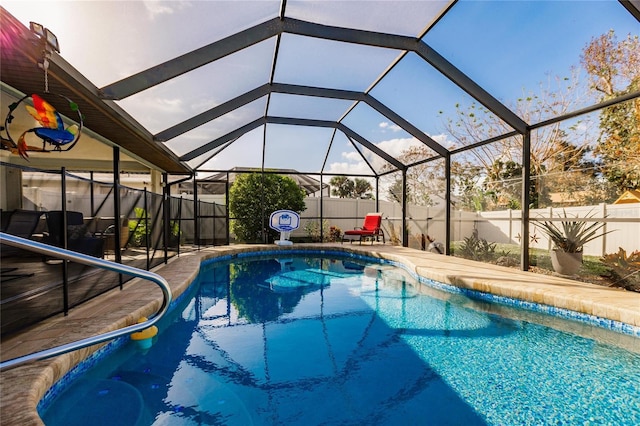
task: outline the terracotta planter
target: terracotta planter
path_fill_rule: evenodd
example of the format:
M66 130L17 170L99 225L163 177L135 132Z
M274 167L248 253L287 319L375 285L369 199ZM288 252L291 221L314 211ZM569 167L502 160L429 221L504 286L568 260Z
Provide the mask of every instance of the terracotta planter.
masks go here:
M562 275L567 275L571 276L577 274L582 264L583 252L569 253L557 250L552 250L550 254L552 265L556 272Z
M115 251L115 234L105 234L105 251L109 251L111 252ZM123 248L126 244L128 240L129 234L129 228L126 226L121 227L120 242L120 248Z

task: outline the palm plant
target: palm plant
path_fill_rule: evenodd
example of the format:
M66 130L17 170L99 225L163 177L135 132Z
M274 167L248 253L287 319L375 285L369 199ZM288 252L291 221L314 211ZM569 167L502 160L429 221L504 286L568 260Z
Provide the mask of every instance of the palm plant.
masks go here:
M535 223L535 226L547 235L553 243L556 250L562 251L568 253L581 253L585 244L612 231L598 232L605 226L605 222L594 222L590 224L583 220L569 220L567 213L563 209L564 220L560 222L560 227L554 223L549 221L545 221L541 223ZM590 219L594 215L587 215L584 219Z

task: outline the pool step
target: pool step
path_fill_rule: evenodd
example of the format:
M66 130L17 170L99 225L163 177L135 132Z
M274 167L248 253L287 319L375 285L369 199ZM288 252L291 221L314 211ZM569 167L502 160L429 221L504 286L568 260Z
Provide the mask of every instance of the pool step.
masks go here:
M147 423L145 416L145 407L142 395L135 387L125 382L106 379L80 379L56 401L56 412L47 411L43 416L45 424L72 426L110 426L114 425L125 426L140 426Z
M370 283L362 294L373 294L372 291L379 297L402 298L408 298L415 297L418 293L416 286L417 282L415 278L411 276L408 272L404 270L391 265L381 265L372 265L365 268L364 273L369 279L376 278L376 285ZM375 289L369 288L373 286Z

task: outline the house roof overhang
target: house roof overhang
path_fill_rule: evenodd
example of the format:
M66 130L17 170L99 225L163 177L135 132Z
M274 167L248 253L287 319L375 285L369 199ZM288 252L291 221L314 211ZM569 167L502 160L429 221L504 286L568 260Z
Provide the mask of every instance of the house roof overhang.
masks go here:
M162 144L155 142L152 134L148 131L114 102L101 99L98 88L83 76L60 56L56 52L52 52L48 60L48 88L50 93L64 96L74 101L79 107L83 115L84 126L127 151L147 161L150 165L170 174L185 174L192 173L191 168L181 162L177 156ZM44 72L39 64L43 59L41 39L0 6L0 76L3 82L23 94L42 93L45 87ZM61 97L53 96L47 100L62 114L68 117L78 116Z

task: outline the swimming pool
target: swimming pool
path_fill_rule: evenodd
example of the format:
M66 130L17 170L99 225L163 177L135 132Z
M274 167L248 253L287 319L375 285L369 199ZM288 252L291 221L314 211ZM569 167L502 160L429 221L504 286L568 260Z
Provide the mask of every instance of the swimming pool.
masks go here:
M309 258L299 256L275 259L249 257L204 265L197 284L161 323L157 342L147 352L124 340L118 350L85 374L55 398L44 399L40 413L47 424L241 424L536 424L549 423L640 424L640 354L604 342L622 337L595 327L476 300L421 285L406 272L391 265L358 258ZM627 348L632 349L639 340L629 337Z

